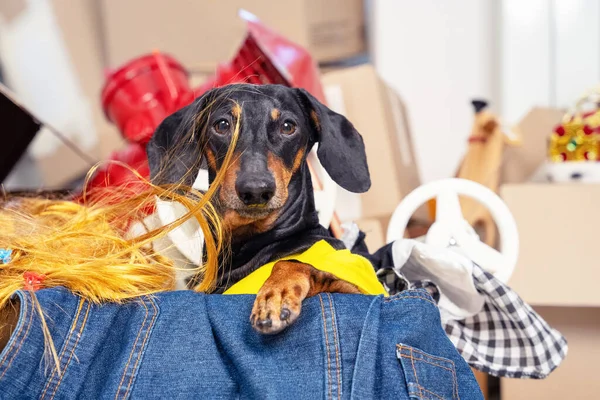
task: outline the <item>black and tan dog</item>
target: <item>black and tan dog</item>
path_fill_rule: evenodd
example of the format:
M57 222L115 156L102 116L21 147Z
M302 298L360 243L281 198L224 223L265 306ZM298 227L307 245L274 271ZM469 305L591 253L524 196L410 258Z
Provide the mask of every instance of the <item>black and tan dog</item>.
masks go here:
M214 202L222 215L225 227L231 235L231 253L219 275L218 291L223 292L227 287L243 278L264 264L304 251L323 239L337 249L344 248L343 244L334 238L319 224L314 202L312 184L306 158L313 145L318 144L317 154L323 166L336 183L351 192L365 192L371 185L362 137L345 117L330 110L306 91L277 85L232 85L210 91L190 105L167 118L157 130L147 149L153 181L158 184L182 182L191 186L195 176L191 171L198 171L200 160L205 160L211 182L220 169L230 144L233 130L239 123L238 138L233 158ZM258 293L251 316L252 326L264 333L278 333L299 316L302 300L321 292L359 293L355 286L307 264L289 260L276 263L270 276Z

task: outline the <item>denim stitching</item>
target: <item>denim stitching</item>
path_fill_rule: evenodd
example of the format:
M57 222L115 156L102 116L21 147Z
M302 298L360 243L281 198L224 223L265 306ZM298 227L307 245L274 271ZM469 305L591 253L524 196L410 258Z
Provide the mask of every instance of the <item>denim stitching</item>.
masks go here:
M54 399L54 398L63 379L66 374L68 368L73 357L78 344L83 334L84 329L87 323L88 318L91 307L91 303L86 302L87 306L86 313L83 320L78 333L77 338L74 344L71 349L69 357L63 369L58 382L55 387L52 395L50 400Z
M454 384L454 391L457 400L460 400L458 389L458 384L457 379L456 372L454 369L452 372Z
M21 339L19 343L15 348L11 358L6 368L0 377L0 379L4 376L9 369L16 357L20 351L26 338L27 338L30 328L32 324L33 314L33 312L30 312L30 317L28 321L27 328Z
M331 367L330 364L329 344L327 330L325 312L323 301L321 295L319 295L320 304L321 304L323 324L326 344L327 366L328 375L329 379L328 378L329 399L333 398L332 391Z
M423 299L432 300L431 296L430 295L426 290L422 289L414 289L410 290L404 291L388 297L384 298L384 301L393 301L398 299L407 298L418 297Z
M416 296L398 296L400 297L388 298L384 299L384 302L388 303L400 300L411 299L417 299L426 301L437 306L435 302L430 299L426 297Z
M0 379L3 378L6 373L9 369L13 361L16 357L22 347L24 341L28 334L30 326L32 325L33 315L33 308L30 312L29 307L29 300L27 297L23 303L25 306L23 310L23 315L21 319L23 321L8 350L6 352L3 358L0 362L0 366L4 363L8 355L12 353L11 359L0 377ZM13 348L18 339L19 338L25 324L27 324L27 328L21 339L19 343L13 351ZM28 316L27 323L23 322Z
M421 358L412 357L407 355L402 354L398 354L400 355L400 357L408 359L426 363L430 365L444 369L448 371L453 371L451 368L445 367L435 363L428 361L425 360Z
M80 298L78 305L76 313L74 317L68 333L62 347L61 352L58 357L59 359L59 366L61 366L64 355L67 350L70 340L79 320L83 306L84 300ZM43 399L51 385L54 382L56 373L57 373L56 366L54 366L51 373L50 377L47 381L43 391L39 399Z
M455 365L453 361L449 359L438 357L428 354L418 349L406 346L398 345L396 346L400 351L399 356L406 358L413 358L412 352L414 351L422 356L424 358L415 358L415 360L425 362L432 365L451 371L453 379L453 398L460 400L458 389L458 385L456 373L456 369ZM424 359L425 357L438 360L452 364L452 368L446 367L433 362L430 362ZM402 349L407 349L411 352L411 356L408 356L401 353Z
M0 365L2 365L5 361L8 356L11 352L18 338L19 338L25 324L24 321L26 317L29 317L28 310L28 301L27 298L24 302L24 307L22 307L23 311L22 310L23 317L22 319L23 323L21 323L17 332L15 333L14 338L11 342L11 344L0 361Z
M340 350L339 342L337 336L337 327L335 315L335 312L331 295L327 293L330 305L330 309L332 314L332 327L334 339L336 356L337 377L338 387L338 399L341 399L342 385L341 372L342 368L341 363L339 350Z
M419 385L418 377L414 363L414 359L411 357L411 363L414 375L415 375L415 380L418 387L420 388L420 383ZM419 397L422 398L422 393L420 389L419 390ZM411 350L411 355L412 357L412 348Z
M145 337L143 341L135 364L133 368L133 373L132 373L125 393L124 398L128 398L130 388L133 382L135 374L135 371L137 371L139 363L142 357L143 351L144 350L151 331L158 316L158 308L156 304L152 298L148 298L148 299L154 310L154 314L150 323L147 328Z
M436 356L426 353L419 349L401 345L399 345L400 348L404 348L413 350L418 353L425 357L434 359L438 360L452 364L453 368L455 368L455 365L453 361L449 359Z
M59 359L59 366L63 365L63 358L75 329L78 323L82 308L84 303L84 299L80 299L79 301L77 310L75 316L74 316L68 333L64 342L60 353L58 357ZM51 373L50 377L47 381L41 396L40 398L43 399L55 378L56 372L57 374L56 366L54 366Z
M456 374L456 367L453 361L452 360L434 356L417 349L413 349L418 353L419 353L424 357L435 359L452 364L452 369L451 371L453 376L454 384L454 395L455 393L457 399L460 400L459 394L458 391L458 384Z
M409 396L413 396L419 399L419 400L423 400L425 399L421 396L420 392L416 391L413 389L411 390L409 390ZM417 385L414 385L418 388L417 389L421 388Z
M130 366L133 357L136 350L138 341L142 332L144 328L149 314L149 310L142 298L141 303L145 310L145 315L143 320L138 331L138 333L134 342L127 362L124 368L122 377L115 395L115 399L118 399L120 393L123 388L124 382ZM124 394L124 398L126 397Z
M455 369L455 365L451 360L435 357L422 352L415 348L414 351L420 355L420 357L412 355L412 356L402 353L402 350L406 350L410 351L412 348L405 346L397 345L398 350L400 350L399 356L403 357L408 358L414 357L415 360L420 361L426 362L432 365L434 365L447 370L451 371ZM432 360L438 360L447 364L451 364L451 367L439 363ZM426 359L434 359L429 361Z
M437 304L429 298L417 296L397 296L399 297L387 298L383 300L383 301L387 303L399 300L409 299L417 299L426 301L436 306L437 308Z
M419 385L414 385L417 386L420 391L422 391L421 390L430 394L440 399L445 400L444 398L433 392ZM415 394L417 393L412 393Z

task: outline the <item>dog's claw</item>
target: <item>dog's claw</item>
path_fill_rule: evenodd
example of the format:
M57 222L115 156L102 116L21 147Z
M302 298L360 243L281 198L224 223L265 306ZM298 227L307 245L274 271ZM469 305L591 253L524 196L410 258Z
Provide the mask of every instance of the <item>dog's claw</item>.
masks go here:
M300 313L301 301L293 296L295 296L291 290L278 291L272 292L267 296L259 292L255 301L252 313L250 320L253 327L259 332L265 334L273 334L278 333L294 322Z
M287 321L289 318L291 314L290 310L288 308L284 307L281 312L280 317L281 320L283 321Z
M293 290L282 290L268 291L259 291L255 301L251 316L250 321L254 329L263 334L273 334L278 333L294 322L300 312L301 304L301 300L294 297Z
M263 320L259 320L256 322L256 326L260 329L273 327L272 326L272 320L269 318Z

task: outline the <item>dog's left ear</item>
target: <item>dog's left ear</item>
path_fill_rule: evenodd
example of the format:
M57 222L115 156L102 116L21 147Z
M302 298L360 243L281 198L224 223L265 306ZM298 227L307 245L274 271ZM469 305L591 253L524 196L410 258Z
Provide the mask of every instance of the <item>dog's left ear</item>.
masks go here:
M198 107L193 103L166 117L157 128L146 148L149 165L151 182L156 185L169 184L183 184L189 186L193 184L195 177L191 171L198 171L201 149L198 140L191 141L192 135L194 116Z
M311 123L316 134L315 141L319 143L317 154L321 163L333 180L343 188L354 193L364 193L370 188L371 183L363 140L359 133L347 118L329 109L304 89L296 89L300 95L301 101L305 106L310 117Z
M203 131L204 125L202 120L198 121L198 116L207 106L210 102L215 100L217 89L212 89L197 99L189 105L182 108L164 119L158 127L146 147L150 171L151 182L156 185L171 184L181 184L192 187L204 158L202 154L204 143Z

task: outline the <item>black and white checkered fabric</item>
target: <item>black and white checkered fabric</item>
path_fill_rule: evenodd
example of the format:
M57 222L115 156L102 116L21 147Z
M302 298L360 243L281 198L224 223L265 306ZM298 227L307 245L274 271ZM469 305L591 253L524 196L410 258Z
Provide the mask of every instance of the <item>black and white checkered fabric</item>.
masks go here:
M484 308L475 315L462 320L449 320L444 322L444 327L447 334L465 360L474 368L494 376L514 378L530 378L539 379L544 378L558 366L566 356L568 347L565 338L557 331L553 329L527 304L511 289L493 276L474 264L473 277L477 291L485 297ZM439 291L433 282L410 282L392 268L378 270L379 279L391 294L411 288L421 287L427 289L437 301L439 297Z
M446 333L468 363L475 368L491 375L515 378L530 378L539 379L544 378L558 366L566 356L568 346L565 338L557 331L553 329L527 304L511 289L475 264L473 271L475 285L478 291L485 296L484 308L480 313L460 321L452 320L446 322L445 327Z

